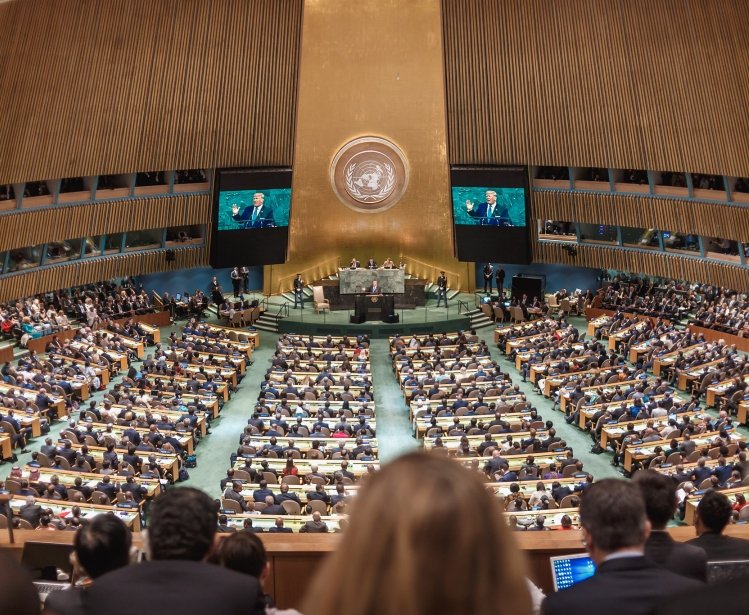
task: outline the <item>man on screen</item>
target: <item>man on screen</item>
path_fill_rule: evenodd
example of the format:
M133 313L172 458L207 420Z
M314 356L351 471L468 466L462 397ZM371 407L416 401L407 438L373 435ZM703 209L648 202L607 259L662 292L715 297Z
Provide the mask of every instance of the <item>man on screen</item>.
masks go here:
M258 192L253 195L253 207L246 207L241 213L238 204L232 204L232 218L244 228L267 228L276 226L275 225L272 207L264 205L264 197L263 193Z
M508 210L506 205L501 205L497 203L497 193L492 190L487 190L485 194L486 201L475 206L470 200L466 200L466 207L468 215L478 220L479 224L493 226L510 226L511 224Z

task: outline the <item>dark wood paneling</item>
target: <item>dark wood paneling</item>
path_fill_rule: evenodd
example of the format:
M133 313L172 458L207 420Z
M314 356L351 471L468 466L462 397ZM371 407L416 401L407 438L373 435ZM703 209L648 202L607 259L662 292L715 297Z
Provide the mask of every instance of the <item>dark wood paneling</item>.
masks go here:
M124 254L100 258L75 261L65 265L58 265L29 271L25 273L9 275L0 278L0 302L7 301L39 293L121 277L136 275L166 270L176 270L207 265L207 254L204 246L174 249L176 261L169 263L165 262L166 250L155 250L147 252Z
M0 40L0 184L30 180L164 169L288 165L292 163L299 49L303 0L223 0L214 3L201 0L115 0L107 3L94 0L40 0L0 3L0 19L4 34Z
M4 230L0 235L0 251L37 245L43 243L119 232L192 225L208 225L210 221L210 197L206 195L178 195L92 203L83 205L65 206L5 215L0 220Z
M562 3L545 0L442 0L450 159L452 163L518 163L534 165L567 165L718 173L749 176L749 116L737 101L746 100L749 87L749 58L744 49L749 34L747 0L659 0L570 0Z
M746 242L749 238L749 207L724 205L711 203L696 203L683 200L632 195L569 192L535 191L532 198L533 219L571 221L598 224L618 225L640 228L655 228L673 232L723 238Z
M735 265L718 263L700 259L666 253L634 251L623 248L586 245L575 245L577 255L573 257L563 250L563 243L535 242L533 258L534 262L561 264L573 267L583 267L621 270L626 272L644 274L694 282L704 282L723 286L745 292L749 290L749 278L746 268Z

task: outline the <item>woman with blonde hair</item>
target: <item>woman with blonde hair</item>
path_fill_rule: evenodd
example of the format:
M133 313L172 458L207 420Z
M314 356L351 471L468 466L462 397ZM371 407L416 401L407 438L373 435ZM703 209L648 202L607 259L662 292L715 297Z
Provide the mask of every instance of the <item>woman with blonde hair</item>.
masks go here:
M531 612L531 599L524 575L525 563L502 516L499 504L478 477L453 460L424 453L413 453L391 462L369 479L351 504L350 524L335 552L326 560L307 594L303 611L306 615L327 615L338 612L354 615L471 615L489 611L496 615L525 615Z

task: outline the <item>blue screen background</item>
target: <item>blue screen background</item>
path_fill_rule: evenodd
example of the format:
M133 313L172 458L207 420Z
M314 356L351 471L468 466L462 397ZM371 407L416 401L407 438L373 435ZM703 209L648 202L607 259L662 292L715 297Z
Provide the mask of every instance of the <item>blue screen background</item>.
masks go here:
M247 207L252 207L254 194L259 192L264 194L264 205L272 207L275 227L287 227L289 223L289 216L291 201L291 188L283 189L257 189L220 191L219 196L218 231L241 230L241 225L232 218L232 204L238 204L241 213Z
M452 187L452 196L454 220L455 225L480 225L480 219L469 216L467 212L466 201L471 201L474 206L486 202L486 190L494 190L497 194L497 206L506 206L513 226L526 227L526 197L524 188L464 187Z

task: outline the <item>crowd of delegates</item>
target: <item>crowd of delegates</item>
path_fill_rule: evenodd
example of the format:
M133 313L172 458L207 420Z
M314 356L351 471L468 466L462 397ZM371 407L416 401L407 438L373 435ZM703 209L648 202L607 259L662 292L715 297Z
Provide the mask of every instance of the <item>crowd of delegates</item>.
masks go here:
M695 312L692 322L697 325L744 337L749 337L749 298L744 294L740 294L720 288L709 288L705 293L703 301Z
M673 321L682 321L689 319L689 323L736 335L749 336L749 299L747 295L730 289L705 284L683 285L673 282L662 283L647 279L614 277L611 283L594 293L589 290L585 301L589 307L616 310L667 319Z
M110 281L52 292L24 299L5 305L0 310L0 330L5 338L20 340L39 337L69 328L77 323L83 323L92 328L109 319L120 319L153 311L153 306L148 293L131 279L125 278L120 284Z

